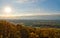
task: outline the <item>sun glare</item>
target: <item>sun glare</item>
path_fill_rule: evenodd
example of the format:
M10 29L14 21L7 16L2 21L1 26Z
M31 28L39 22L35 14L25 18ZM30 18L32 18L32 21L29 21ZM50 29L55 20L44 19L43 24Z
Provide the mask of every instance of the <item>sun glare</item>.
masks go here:
M11 7L6 7L5 6L4 11L6 14L10 14L12 11Z
M4 9L2 10L3 12L2 17L9 18L7 17L12 17L13 16L12 12L13 13L12 9L13 11L12 7L8 6L6 6L2 8Z

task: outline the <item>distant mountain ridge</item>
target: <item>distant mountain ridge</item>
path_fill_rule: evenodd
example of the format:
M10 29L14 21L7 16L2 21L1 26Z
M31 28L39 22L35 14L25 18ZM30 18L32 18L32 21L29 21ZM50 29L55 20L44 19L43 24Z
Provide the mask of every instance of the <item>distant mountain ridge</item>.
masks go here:
M24 20L25 19L30 20L28 19L33 20L31 19L40 20L60 20L60 15L34 15L30 16L17 16L13 17L15 16L7 17L1 17L0 15L0 19L23 19Z

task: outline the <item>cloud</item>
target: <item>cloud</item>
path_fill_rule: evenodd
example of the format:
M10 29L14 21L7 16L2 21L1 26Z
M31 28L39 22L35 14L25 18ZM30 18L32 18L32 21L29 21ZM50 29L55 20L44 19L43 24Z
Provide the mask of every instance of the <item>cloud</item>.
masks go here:
M16 0L13 2L20 3L24 3L31 2L35 2L37 0Z
M15 3L32 3L40 1L47 1L45 0L14 0Z

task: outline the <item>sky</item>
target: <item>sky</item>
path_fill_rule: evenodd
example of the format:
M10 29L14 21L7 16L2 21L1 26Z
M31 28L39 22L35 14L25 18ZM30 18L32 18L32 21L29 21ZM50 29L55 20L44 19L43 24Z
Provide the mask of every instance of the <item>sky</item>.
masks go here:
M0 16L3 15L7 15L5 14L9 15L22 16L27 16L40 15L58 15L56 16L60 15L60 0L0 0ZM7 6L11 8L12 11L10 12L12 13L8 13L4 12L4 8L7 7ZM8 11L8 10L7 9L7 11Z

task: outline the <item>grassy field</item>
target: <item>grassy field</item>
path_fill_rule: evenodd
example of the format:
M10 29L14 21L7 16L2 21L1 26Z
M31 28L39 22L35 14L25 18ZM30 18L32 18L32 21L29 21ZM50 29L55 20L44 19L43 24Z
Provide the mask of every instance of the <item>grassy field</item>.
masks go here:
M60 28L52 28L44 27L46 28L34 27L28 26L24 26L24 24L15 24L4 20L0 20L0 38L60 38Z

